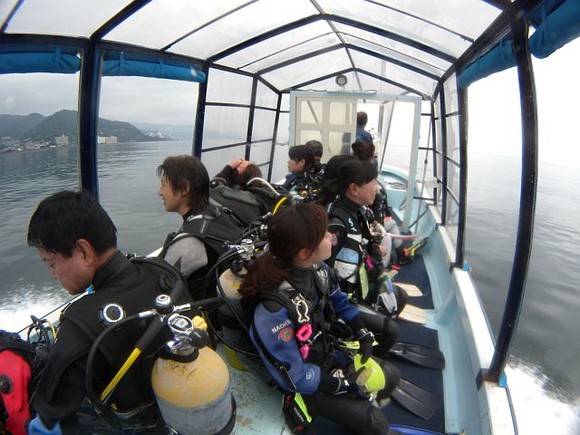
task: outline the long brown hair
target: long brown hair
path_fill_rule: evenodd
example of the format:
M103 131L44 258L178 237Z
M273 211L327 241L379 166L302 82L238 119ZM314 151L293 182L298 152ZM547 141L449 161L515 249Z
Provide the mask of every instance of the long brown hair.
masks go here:
M246 186L247 182L253 178L258 177L262 178L262 173L260 169L256 164L250 163L246 167L241 173L235 172L233 179L234 184L241 186Z
M293 261L300 250L305 249L314 251L320 244L326 234L328 222L327 214L322 206L312 203L302 203L295 206L286 206L281 208L273 217L268 226L267 235L269 249L252 264L238 291L244 297L253 297L261 292L277 288L282 282L290 277Z

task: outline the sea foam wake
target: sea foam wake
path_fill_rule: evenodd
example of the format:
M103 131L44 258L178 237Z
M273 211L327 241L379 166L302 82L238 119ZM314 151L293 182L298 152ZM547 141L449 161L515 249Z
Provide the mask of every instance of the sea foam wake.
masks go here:
M531 434L538 433L554 435L575 435L580 433L580 397L571 403L566 403L543 387L548 380L538 367L534 367L522 361L512 359L508 365L506 372L517 419L520 434ZM36 289L30 291L30 296L41 294L47 295L41 300L30 302L30 298L23 294L18 298L11 298L0 310L0 328L9 331L19 331L29 326L31 314L40 317L67 302L67 295L61 289L59 293L47 288L40 292Z
M544 387L548 380L546 376L542 374L538 367L534 367L522 361L510 361L506 369L506 373L517 418L519 433L527 434L575 435L580 434L580 397L571 403L566 403L548 391Z

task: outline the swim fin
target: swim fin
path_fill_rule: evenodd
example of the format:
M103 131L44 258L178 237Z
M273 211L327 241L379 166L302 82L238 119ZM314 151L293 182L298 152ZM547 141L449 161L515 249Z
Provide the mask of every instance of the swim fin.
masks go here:
M426 317L426 313L425 309L412 305L407 303L404 308L402 312L397 315L397 318L411 322L425 325L427 322Z
M420 366L440 370L445 367L445 359L443 353L437 349L421 345L403 342L395 342L388 352L392 355Z
M421 248L427 243L429 238L428 237L424 237L424 238L416 242L411 246L407 248L403 249L404 253L406 257L407 258L412 260L414 258L416 251L417 251Z
M405 291L409 297L422 297L423 293L419 287L413 284L396 282L392 282L397 288L397 286L405 290Z
M434 416L437 410L441 405L441 399L433 394L410 382L405 379L401 378L398 385L391 394L391 398L401 406L424 420L429 420Z

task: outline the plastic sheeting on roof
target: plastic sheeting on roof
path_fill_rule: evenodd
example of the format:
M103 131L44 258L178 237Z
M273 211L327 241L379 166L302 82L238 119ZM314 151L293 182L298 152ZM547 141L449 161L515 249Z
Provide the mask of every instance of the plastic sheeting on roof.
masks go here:
M420 0L253 0L223 0L212 2L184 0L154 0L139 2L124 0L41 0L19 0L6 7L0 7L0 44L14 35L18 41L53 43L58 38L69 40L82 51L91 43L108 53L115 51L127 53L158 52L164 65L106 64L106 72L164 78L189 79L191 75L184 69L167 77L166 67L174 57L207 68L226 67L261 78L266 85L284 92L306 83L309 89L321 89L328 79L340 73L355 73L355 79L351 81L354 92L396 86L406 69L409 73L409 83L400 83L396 93L416 93L430 97L438 80L452 64L502 11L483 0L442 0L435 2ZM320 52L332 44L338 48L327 58ZM422 70L430 75L417 74L417 70ZM362 81L371 83L362 89ZM364 80L357 78L362 73L366 74Z

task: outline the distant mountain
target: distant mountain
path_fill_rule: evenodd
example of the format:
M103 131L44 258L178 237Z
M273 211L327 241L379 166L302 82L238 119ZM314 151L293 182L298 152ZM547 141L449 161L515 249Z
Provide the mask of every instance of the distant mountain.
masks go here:
M4 137L6 136L16 138L20 138L32 129L39 125L45 118L41 115L37 113L33 113L26 116L14 115L8 115L0 114L0 137Z
M27 116L7 115L0 115L0 138L9 137L13 139L53 143L55 138L64 134L69 137L70 143L77 143L77 111L62 110L44 118L41 114L32 114ZM158 136L153 137L144 133L133 125L127 122L115 121L99 118L97 128L98 136L116 136L120 143L164 140Z

